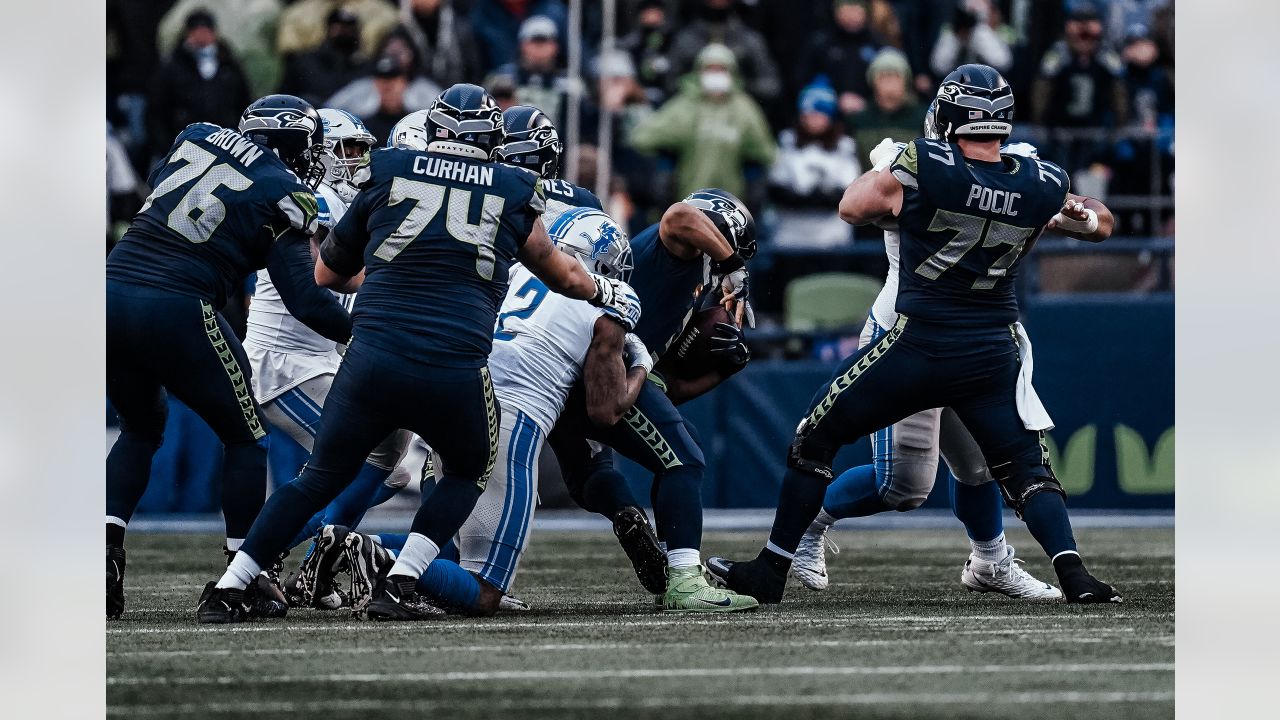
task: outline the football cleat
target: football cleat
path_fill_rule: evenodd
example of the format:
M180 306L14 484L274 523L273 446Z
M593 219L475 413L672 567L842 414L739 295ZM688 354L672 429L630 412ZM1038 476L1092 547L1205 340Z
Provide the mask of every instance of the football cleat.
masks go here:
M286 616L288 608L287 600L279 587L271 582L267 574L259 574L243 592L243 599L248 617L273 618L281 618Z
M510 594L504 594L499 601L499 610L504 611L527 611L531 610L531 606L526 602Z
M318 530L315 538L298 572L299 577L298 584L305 607L324 607L333 604L333 581L336 574L346 568L347 559L344 542L351 532L348 528L338 525L325 525Z
M1073 553L1063 553L1052 561L1067 603L1078 604L1113 603L1123 602L1123 598L1114 587L1097 579L1088 572L1079 556Z
M445 616L445 611L432 604L416 591L417 579L406 575L389 575L382 579L372 601L368 603L365 611L368 617L375 620L395 620L416 621L432 619Z
M764 604L780 603L785 589L786 574L777 571L766 562L758 558L748 562L736 562L718 557L710 557L707 562L707 571L718 584L733 591L749 595Z
M123 587L125 564L125 549L120 546L106 545L106 618L119 618L124 610L124 600Z
M374 595L375 590L394 564L394 560L386 550L367 535L357 532L350 532L345 536L342 549L346 559L345 563L351 574L351 591L347 604L355 615L362 615Z
M757 609L759 605L755 598L711 586L703 575L703 568L699 566L692 567L669 567L667 589L663 597L663 612L731 612Z
M666 556L660 546L656 535L644 511L636 506L624 506L613 515L613 529L639 580L646 591L660 595L667 591L667 569Z
M827 589L829 582L826 565L825 549L830 548L832 554L839 554L839 547L827 535L827 528L817 532L810 530L806 532L796 550L791 568L791 574L810 590L819 591Z
M1001 561L993 562L980 559L971 554L962 571L961 582L970 591L983 593L994 592L1018 599L1058 599L1062 597L1062 592L1052 585L1039 580L1021 567L1022 561L1016 558L1013 546L1006 546L1006 555Z
M291 607L307 607L305 597L301 584L301 573L295 572L289 575L282 585L282 590L285 596L287 604Z
M243 622L248 615L244 600L244 591L232 588L217 588L215 581L209 581L201 594L197 608L197 620L201 623L221 624Z

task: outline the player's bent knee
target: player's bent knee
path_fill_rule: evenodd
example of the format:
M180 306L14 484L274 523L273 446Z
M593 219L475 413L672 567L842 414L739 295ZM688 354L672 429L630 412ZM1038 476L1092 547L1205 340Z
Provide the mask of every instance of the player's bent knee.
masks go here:
M891 509L900 512L907 512L919 508L927 500L928 494L924 494L912 492L908 493L901 493L889 492L883 499L884 503Z
M1027 502L1038 493L1049 492L1058 494L1065 500L1067 496L1065 490L1048 466L1013 463L991 466L991 472L1007 504L1013 509L1020 519Z

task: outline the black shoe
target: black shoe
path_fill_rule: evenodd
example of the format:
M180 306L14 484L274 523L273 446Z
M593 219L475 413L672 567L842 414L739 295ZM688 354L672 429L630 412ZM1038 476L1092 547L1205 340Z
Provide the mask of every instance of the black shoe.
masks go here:
M760 604L776 604L781 602L786 585L786 574L778 572L766 562L758 558L748 562L737 562L714 556L707 559L705 568L714 581L722 586L740 594L754 597Z
M644 510L634 506L626 506L617 511L613 517L613 528L621 546L629 559L640 582L646 591L655 594L663 594L666 590L666 557Z
M432 619L444 616L445 611L428 602L425 598L416 592L416 579L405 575L390 575L384 579L374 594L374 598L368 605L366 611L368 617L377 620L403 620L412 621Z
M388 552L367 535L354 531L347 534L343 542L345 561L351 576L350 595L347 603L356 617L362 617L375 594L375 590L380 587L395 562Z
M215 581L210 581L205 587L200 598L197 610L197 620L201 623L214 623L221 624L243 622L247 616L247 611L244 601L244 591L238 589L228 588L218 589Z
M1053 563L1059 582L1067 603L1076 604L1123 603L1123 597L1110 585L1097 579L1088 572L1079 556L1074 554L1062 554Z
M333 580L337 573L348 569L345 548L345 540L351 532L349 528L338 525L325 525L318 530L314 540L299 570L299 584L307 607L323 607L329 609L334 608L334 602L331 596L334 592Z
M300 607L307 607L304 594L301 585L301 574L296 572L290 574L288 578L283 583L281 588L287 603L291 607L295 608Z
M247 617L266 618L282 618L287 615L288 603L281 589L270 581L269 577L260 573L243 592L243 599L247 612Z
M119 618L124 610L124 601L123 588L125 564L125 551L123 547L106 545L106 617L110 619Z

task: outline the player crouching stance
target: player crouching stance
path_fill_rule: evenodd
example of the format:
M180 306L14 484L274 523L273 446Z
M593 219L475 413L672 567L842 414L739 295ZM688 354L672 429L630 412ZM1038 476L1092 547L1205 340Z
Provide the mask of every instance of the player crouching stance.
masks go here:
M775 520L767 546L749 563L710 558L707 569L730 588L756 596L761 602L780 603L795 551L821 506L832 477L831 462L839 447L928 408L949 407L973 436L1002 492L1052 559L1068 603L1119 602L1120 594L1088 573L1076 548L1065 506L1065 494L1050 468L1041 433L1049 418L1028 384L1024 382L1014 274L1028 241L1053 224L1060 211L1069 218L1106 210L1100 203L1070 194L1067 174L1051 162L1000 155L1000 144L1012 130L1013 95L998 71L984 65L964 65L946 77L938 91L936 117L942 140L918 139L899 152L887 172L872 170L851 184L840 204L840 216L853 225L897 219L901 240L897 321L877 342L868 344L842 363L829 385L818 391L792 442ZM1090 223L1096 241L1109 236L1110 224L1100 230L1097 216Z

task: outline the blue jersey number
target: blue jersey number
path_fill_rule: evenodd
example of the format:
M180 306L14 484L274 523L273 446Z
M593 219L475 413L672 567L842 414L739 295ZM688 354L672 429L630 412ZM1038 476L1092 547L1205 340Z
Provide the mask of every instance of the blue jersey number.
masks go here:
M494 340L511 340L515 338L516 331L506 328L506 321L510 318L528 319L536 311L547 295L549 291L548 287L540 280L535 277L528 280L516 293L517 298L528 298L528 304L523 308L502 313L497 318L497 328L494 334Z

